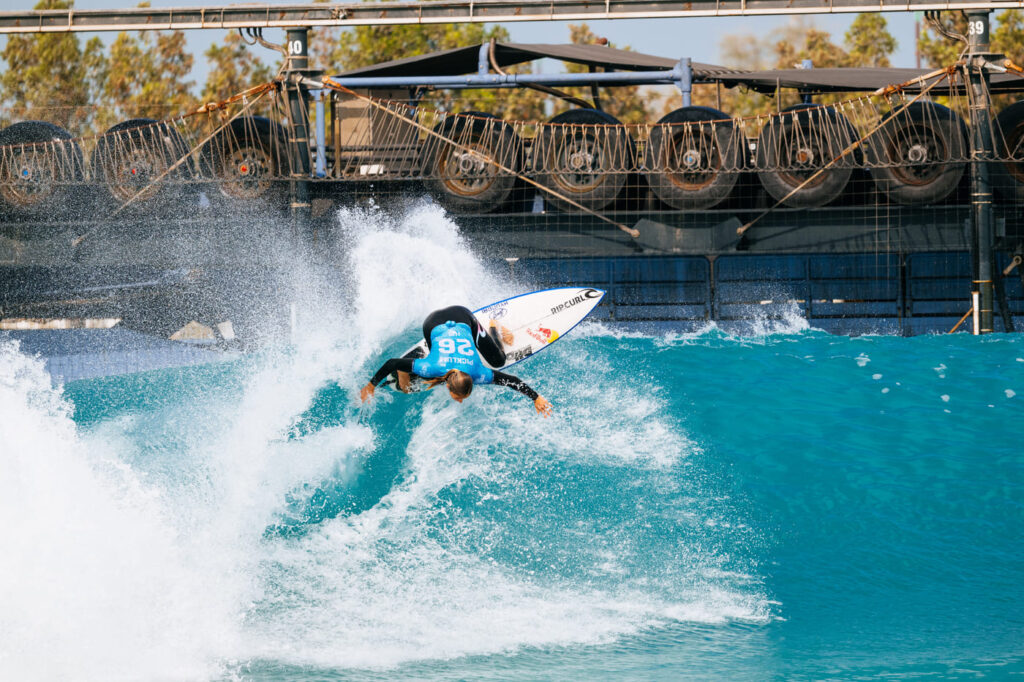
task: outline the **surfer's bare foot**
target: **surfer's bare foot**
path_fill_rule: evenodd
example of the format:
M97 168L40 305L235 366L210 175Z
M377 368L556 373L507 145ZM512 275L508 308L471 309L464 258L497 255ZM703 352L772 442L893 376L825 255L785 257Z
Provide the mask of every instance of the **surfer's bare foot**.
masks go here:
M499 325L493 318L489 323L489 327L499 329L501 338L504 345L508 346L513 344L514 340L514 335L508 328L503 325Z
M397 386L399 390L405 393L409 393L411 382L411 377L408 372L398 371L395 373L397 380Z

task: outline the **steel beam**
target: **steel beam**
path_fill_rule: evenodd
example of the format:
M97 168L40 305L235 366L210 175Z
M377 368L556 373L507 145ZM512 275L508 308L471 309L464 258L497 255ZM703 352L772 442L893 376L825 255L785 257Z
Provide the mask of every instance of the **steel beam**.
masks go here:
M140 8L113 10L33 10L0 12L0 33L42 33L254 28L461 23L502 23L536 21L577 21L582 20L774 15L925 11L1023 9L1024 0L948 1L917 0L690 0L686 2L655 0L436 0L427 2L375 2L371 3L252 5L169 8Z

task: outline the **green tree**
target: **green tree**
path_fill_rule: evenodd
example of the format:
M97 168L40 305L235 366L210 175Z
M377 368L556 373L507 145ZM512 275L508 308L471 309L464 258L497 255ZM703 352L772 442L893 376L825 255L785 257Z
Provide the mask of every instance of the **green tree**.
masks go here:
M801 44L795 44L787 40L781 40L776 43L775 48L777 57L776 68L783 69L799 68L804 60L810 60L814 68L826 68L845 67L850 65L850 56L842 47L832 42L829 32L811 28L806 33Z
M269 81L275 74L276 70L262 62L250 46L245 43L237 32L228 32L222 45L213 43L205 53L210 69L201 97L203 102L211 102L218 101L254 86Z
M849 62L850 66L867 67L891 67L890 56L896 49L898 44L894 37L888 32L886 19L879 13L863 13L857 15L845 35L845 44L848 50Z
M103 79L102 97L104 124L137 117L161 119L184 113L198 105L193 93L194 81L188 80L194 60L185 50L185 37L182 31L168 32L144 32L138 35L121 32L111 45ZM149 4L141 3L140 8Z
M726 36L721 40L720 49L724 64L734 68L760 70L768 68L787 69L797 68L806 59L811 59L814 68L877 66L888 66L890 56L897 46L895 39L888 31L886 21L877 13L859 14L845 35L843 45L836 44L829 33L818 29L811 23L800 20L794 21L766 36L756 36L747 34ZM720 100L722 110L734 116L751 116L768 113L798 103L799 95L793 91L764 96L741 88L723 89L719 95L715 87L703 87L694 102L715 107ZM828 103L847 98L846 94L815 96L815 102Z
M1024 64L1024 13L1020 10L1007 10L998 14L996 27L991 30L990 37L992 50L1005 55L1018 65Z
M101 71L103 45L98 38L91 38L83 51L76 35L71 33L46 33L42 34L11 34L1 54L7 63L7 68L0 76L3 102L10 110L10 119L17 120L29 118L48 121L68 129L74 134L88 132L93 120L92 94ZM34 9L69 9L74 5L70 0L41 0Z

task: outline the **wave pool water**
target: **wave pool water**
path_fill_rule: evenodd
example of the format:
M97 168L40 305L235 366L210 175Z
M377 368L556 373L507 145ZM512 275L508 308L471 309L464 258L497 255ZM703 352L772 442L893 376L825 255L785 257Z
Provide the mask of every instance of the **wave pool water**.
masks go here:
M512 390L481 389L460 406L440 395L401 396L382 389L371 407L358 405L358 389L383 359L409 345L426 310L457 302L478 305L524 288L488 271L438 210L422 205L398 220L373 211L341 214L353 245L337 279L317 282L292 345L226 364L83 381L53 389L41 363L0 340L0 576L0 679L291 680L506 678L789 679L1011 676L1024 673L1024 559L1024 458L1019 427L1024 410L1024 343L1021 336L835 337L792 323L763 323L752 336L730 336L712 327L693 335L647 336L586 324L517 371L556 406L546 421Z

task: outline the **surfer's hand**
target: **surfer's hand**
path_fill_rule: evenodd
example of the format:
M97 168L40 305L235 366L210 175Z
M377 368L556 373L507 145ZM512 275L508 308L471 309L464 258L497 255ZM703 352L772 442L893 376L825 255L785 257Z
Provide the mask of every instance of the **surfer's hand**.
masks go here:
M373 396L375 391L375 387L372 383L368 383L361 389L360 393L360 397L362 402L366 402L369 398Z
M551 403L541 396L538 396L534 402L535 409L546 418L551 415L553 409Z

